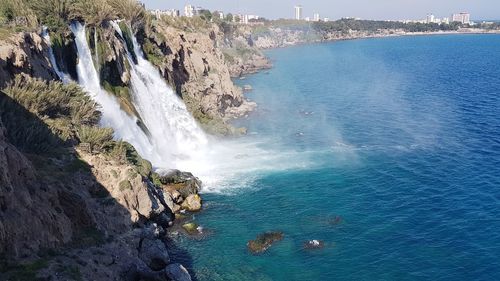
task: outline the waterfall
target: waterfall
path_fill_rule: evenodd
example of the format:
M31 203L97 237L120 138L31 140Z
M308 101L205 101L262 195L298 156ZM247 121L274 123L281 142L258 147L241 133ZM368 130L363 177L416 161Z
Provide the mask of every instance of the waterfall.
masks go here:
M194 169L193 165L199 165L203 162L201 159L208 144L208 140L205 134L190 114L182 100L176 94L166 83L159 73L158 69L145 59L144 55L137 42L135 36L131 34L133 46L137 59L137 63L134 63L130 53L128 57L130 66L131 82L131 88L133 95L133 102L143 122L150 132L150 140L153 146L157 147L161 154L162 161L159 163L153 163L157 166L169 167L183 169ZM122 32L116 22L112 22L112 25L122 37Z
M110 127L114 129L115 133L115 138L124 140L132 144L137 149L139 153L147 159L153 162L160 162L161 157L153 144L149 140L145 133L141 130L137 124L137 119L126 114L120 107L119 103L116 98L102 89L100 85L100 81L95 67L93 61L86 37L85 26L78 22L74 22L70 27L75 37L75 42L77 47L79 60L77 66L78 82L100 106L102 114L101 125L105 127Z
M63 82L64 83L68 83L71 79L64 73L60 70L57 64L53 51L50 36L47 27L43 26L42 36L46 42L46 43L49 48L49 59L51 63L54 70L58 76Z

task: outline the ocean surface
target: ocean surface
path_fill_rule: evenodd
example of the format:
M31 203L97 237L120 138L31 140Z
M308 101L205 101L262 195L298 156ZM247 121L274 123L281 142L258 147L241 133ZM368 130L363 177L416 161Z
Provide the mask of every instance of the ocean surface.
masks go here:
M500 35L451 35L359 40L293 47L267 51L274 64L273 69L237 81L240 85L249 84L255 89L246 96L259 104L256 111L236 124L249 128L249 134L241 140L256 143L274 159L278 168L260 169L232 179L230 185L204 193L204 211L195 215L193 220L204 227L204 238L176 236L178 260L187 265L197 280L499 280L500 273ZM245 244L260 233L271 230L283 231L285 238L260 255L251 255ZM324 240L325 248L317 250L304 250L303 243L312 239ZM236 157L245 158L257 168L262 164L242 150Z

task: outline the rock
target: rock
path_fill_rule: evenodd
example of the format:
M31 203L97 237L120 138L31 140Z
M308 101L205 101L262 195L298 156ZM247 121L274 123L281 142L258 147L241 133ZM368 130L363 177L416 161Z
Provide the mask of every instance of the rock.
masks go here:
M198 234L198 227L199 227L196 223L192 222L184 224L183 223L182 228L185 230L190 234Z
M247 244L248 249L254 254L259 254L264 252L276 242L280 241L284 238L284 234L281 232L267 232L256 236L258 237L254 240L250 240Z
M191 194L186 198L182 204L182 208L183 208L186 210L193 212L200 211L202 206L201 201L201 197L197 194Z
M165 273L170 280L175 281L190 281L192 280L190 275L184 266L180 265L182 264L174 263L176 264L171 264L166 267L165 269Z
M143 239L140 244L139 253L139 258L151 269L156 271L161 270L166 267L167 264L169 264L170 260L167 249L165 245L161 240L157 239Z
M324 248L325 244L323 241L319 240L312 240L304 242L303 247L303 248L307 250L320 249Z
M197 194L200 188L201 188L202 182L191 173L187 172L183 172L178 170L159 170L158 173L160 175L160 179L161 183L168 186L167 190L173 194L175 190L180 194L182 198L185 198L192 194ZM177 198L177 202L181 202L181 201L176 193Z
M140 260L137 259L123 267L121 275L121 279L125 281L135 281L139 280L156 281L165 281L165 275L162 271L156 272L145 266L144 263Z
M180 192L176 190L172 190L170 194L172 199L173 199L173 202L177 204L181 204L182 203L184 199L180 193Z

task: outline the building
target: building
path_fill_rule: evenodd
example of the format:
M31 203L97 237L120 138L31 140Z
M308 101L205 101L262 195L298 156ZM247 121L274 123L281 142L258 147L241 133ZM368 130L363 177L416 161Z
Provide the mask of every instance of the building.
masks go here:
M461 12L463 13L453 14L451 17L451 22L459 22L463 24L470 24L470 14L465 12Z
M192 5L189 4L185 6L184 11L184 15L187 17L193 17L201 14L199 13L204 9L201 7L196 7Z
M313 20L317 22L320 21L320 14L318 13L314 13L313 18Z
M180 15L180 11L175 9L166 10L162 10L156 9L157 10L152 10L151 13L152 14L158 19L161 19L161 17L166 16L175 17L179 17Z
M215 17L218 17L219 19L224 20L225 16L225 15L223 11L215 11L211 14Z
M188 4L188 5L185 6L184 11L184 15L187 17L193 17L195 14L195 10L194 6Z
M327 17L326 17L322 20L325 22L329 22L331 20Z
M427 24L431 23L435 23L435 16L432 14L428 14L426 18L426 22Z
M295 18L296 20L300 20L302 19L303 7L299 5L298 5L294 7L295 9Z

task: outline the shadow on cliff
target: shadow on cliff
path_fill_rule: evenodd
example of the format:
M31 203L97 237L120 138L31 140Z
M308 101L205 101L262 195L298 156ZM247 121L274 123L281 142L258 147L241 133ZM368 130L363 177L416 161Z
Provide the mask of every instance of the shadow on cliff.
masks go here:
M115 238L140 226L137 222L132 222L130 212L112 197L106 188L98 182L89 165L78 157L75 140L63 140L50 129L46 123L0 90L0 280L16 280L16 276L9 275L21 272L34 280L36 274L31 267L27 268L15 263L24 260L34 260L47 257L47 253L63 254L75 249L86 249L93 246L100 246L111 243ZM173 251L173 262L177 262L176 257L178 255L186 267L191 269L193 264L192 259L184 250L177 248ZM133 249L137 249L138 245L129 245ZM102 262L94 259L92 263Z

